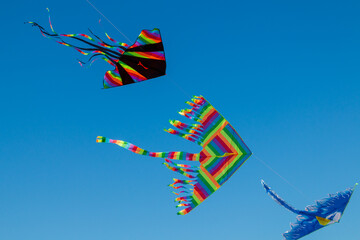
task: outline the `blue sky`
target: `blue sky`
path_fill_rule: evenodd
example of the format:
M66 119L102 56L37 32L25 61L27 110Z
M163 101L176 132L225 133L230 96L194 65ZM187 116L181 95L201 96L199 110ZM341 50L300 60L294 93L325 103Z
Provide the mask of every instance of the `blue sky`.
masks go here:
M24 240L173 239L226 239L269 240L282 239L281 234L289 229L289 223L296 217L271 200L260 185L260 178L264 180L288 202L301 209L328 194L343 190L360 181L360 84L359 80L360 48L360 3L356 1L204 1L97 1L92 1L128 38L135 40L142 29L161 28L168 65L166 76L142 83L114 89L102 90L102 78L109 65L98 61L89 68L81 68L75 59L82 58L76 51L43 38L38 30L22 23L31 20L48 27L46 7L50 8L54 29L60 33L87 33L88 27L100 35L105 29L115 39L126 42L125 38L102 18L102 27L97 23L101 16L85 1L5 1L0 11L2 31L0 64L2 71L0 135L0 240ZM135 155L114 145L95 143L96 136L101 135L129 141L147 149L157 151L182 150L192 152L200 151L199 147L162 131L169 127L168 119L183 119L177 112L186 106L184 102L198 94L205 96L236 129L256 156L265 162L294 186L289 185L252 156L226 184L187 216L177 216L173 195L167 186L175 175L162 165L162 160ZM360 192L355 192L341 223L323 229L305 238L314 240L359 239Z

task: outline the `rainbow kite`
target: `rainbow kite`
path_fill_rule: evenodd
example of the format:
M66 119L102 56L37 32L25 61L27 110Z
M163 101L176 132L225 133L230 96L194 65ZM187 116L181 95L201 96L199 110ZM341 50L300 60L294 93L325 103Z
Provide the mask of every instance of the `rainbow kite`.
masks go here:
M49 38L53 39L60 44L74 48L83 55L88 55L89 57L88 62L92 63L97 57L103 59L111 65L115 67L115 69L111 71L107 71L104 77L103 84L103 88L110 88L140 82L165 75L166 66L164 49L159 29L155 28L152 30L142 30L139 36L133 45L130 46L125 43L118 42L105 33L108 39L111 43L106 42L89 30L93 37L85 34L59 34L54 31L49 17L51 32L48 31L38 24L34 22L28 22L34 26L38 27L43 36ZM71 39L79 44L84 46L76 46L64 40L65 39ZM85 62L79 61L82 66Z
M286 240L296 240L315 231L331 224L340 222L340 220L351 197L355 188L355 187L346 189L345 191L339 192L335 194L329 194L329 197L325 198L321 200L317 200L315 204L307 207L303 210L298 210L293 207L287 203L279 196L262 180L261 182L266 191L276 202L290 211L298 215L296 219L296 222L291 224L291 229L284 233L283 235Z
M179 203L176 207L186 207L178 212L179 215L184 215L188 213L201 203L224 184L246 160L250 157L252 153L232 126L228 122L212 105L201 96L195 96L191 102L186 102L193 108L182 110L178 113L182 115L196 122L196 123L189 125L176 120L170 120L170 122L177 130L172 129L164 130L170 133L181 137L198 144L203 147L202 151L196 154L184 152L151 152L138 147L130 143L120 140L114 140L99 136L96 142L106 142L116 144L135 153L152 157L165 158L164 164L171 170L183 175L187 179L174 179L174 182L170 185L178 196L175 201ZM183 160L187 162L178 163L170 160Z

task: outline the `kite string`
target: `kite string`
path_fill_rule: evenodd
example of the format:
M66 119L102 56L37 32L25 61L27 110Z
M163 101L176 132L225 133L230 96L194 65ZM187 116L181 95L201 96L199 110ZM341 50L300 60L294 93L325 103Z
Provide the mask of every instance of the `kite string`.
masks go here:
M184 95L185 96L187 97L192 96L192 95L187 92L174 80L170 77L169 80L170 78L170 80L177 89L181 91Z
M271 167L265 162L254 154L253 153L253 157L266 167L275 174L288 184L290 186L304 197L308 199L310 199L309 197L304 194L301 190L294 185L284 177L281 175Z
M99 10L88 0L86 0L93 8L107 20L116 30L126 38L129 42L130 44L131 42L131 40L123 33L106 17L103 13Z

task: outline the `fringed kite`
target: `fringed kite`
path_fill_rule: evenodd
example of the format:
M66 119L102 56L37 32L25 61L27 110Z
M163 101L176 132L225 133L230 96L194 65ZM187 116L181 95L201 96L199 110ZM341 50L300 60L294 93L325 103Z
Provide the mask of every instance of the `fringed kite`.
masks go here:
M174 200L179 203L176 207L186 207L178 212L179 215L184 215L188 213L201 203L224 184L249 157L252 153L232 126L228 122L214 107L201 96L199 97L194 97L191 102L186 102L193 108L182 110L178 113L182 115L196 122L196 123L189 125L176 120L170 120L171 124L179 130L170 129L164 130L170 133L181 137L198 144L203 147L202 151L196 154L184 152L151 152L138 147L130 143L120 140L114 140L99 136L96 142L107 142L116 144L135 153L152 157L165 158L164 164L171 170L179 173L188 178L185 179L174 179L174 181L170 186L179 191L174 193L179 196ZM176 163L170 160L185 160L189 164ZM196 166L194 162L199 162L201 166Z
M101 58L116 68L111 71L107 71L104 77L103 86L105 88L110 88L140 82L165 75L166 66L164 49L159 29L155 28L152 30L142 30L139 36L133 45L130 46L125 43L118 42L105 33L107 37L112 43L107 43L89 30L93 37L85 34L59 34L54 31L49 17L50 26L52 31L48 31L38 24L34 22L29 22L34 26L38 27L43 36L54 39L60 44L74 48L82 54L89 56L88 62L92 63L95 58L101 56ZM64 40L67 38L75 41L85 46L76 46ZM82 66L85 63L80 61Z
M297 221L291 224L291 230L289 230L283 234L286 240L295 240L300 238L328 225L339 222L348 203L352 195L356 185L353 188L349 188L344 191L333 194L329 194L328 197L321 200L317 200L314 205L308 206L304 210L298 210L293 207L287 203L281 198L262 180L261 182L266 191L276 202L284 207L290 211L298 215L296 219Z

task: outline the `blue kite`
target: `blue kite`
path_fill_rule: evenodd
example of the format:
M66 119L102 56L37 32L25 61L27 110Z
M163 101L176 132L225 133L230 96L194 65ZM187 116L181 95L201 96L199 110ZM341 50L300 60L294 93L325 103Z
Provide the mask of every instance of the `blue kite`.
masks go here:
M331 224L340 222L340 220L357 184L357 182L353 188L349 188L344 191L333 194L329 194L327 198L315 201L315 205L307 206L304 211L296 209L287 203L279 196L261 179L261 182L266 191L276 202L290 211L298 215L295 223L290 224L291 228L290 230L286 231L283 235L286 240L296 240L315 231Z

